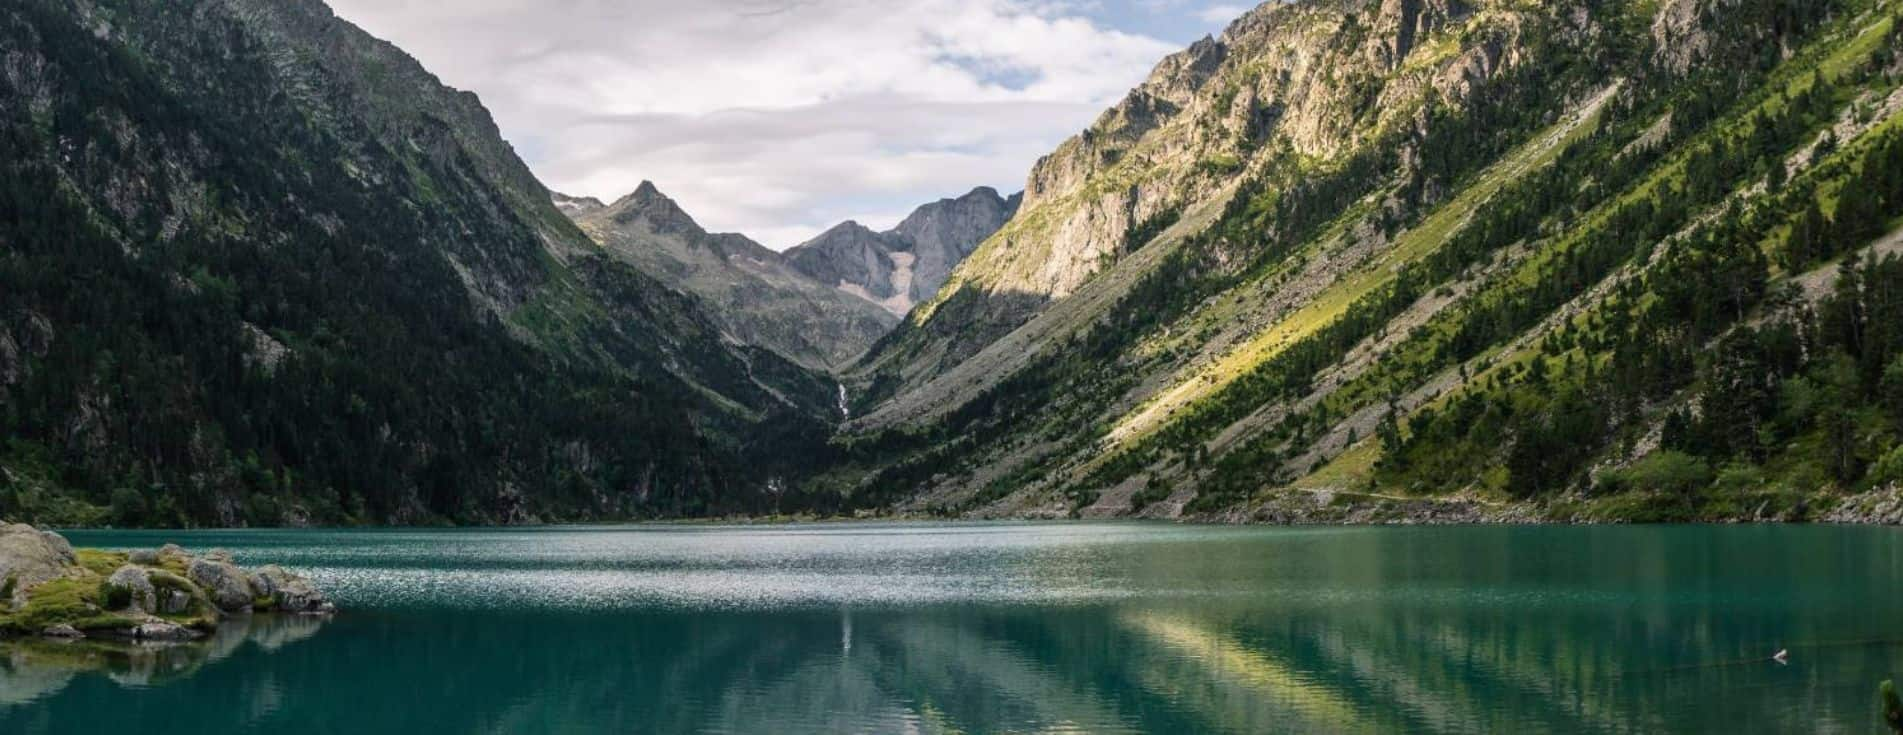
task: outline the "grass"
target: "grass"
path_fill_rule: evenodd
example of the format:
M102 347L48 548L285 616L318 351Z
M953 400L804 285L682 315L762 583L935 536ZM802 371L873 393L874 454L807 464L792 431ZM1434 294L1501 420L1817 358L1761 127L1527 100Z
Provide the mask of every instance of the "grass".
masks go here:
M1374 477L1375 466L1383 454L1380 445L1375 437L1368 437L1355 444L1291 486L1298 489L1316 489L1329 488L1346 490L1369 487Z
M66 624L83 631L131 627L135 622L123 616L105 612L98 577L91 574L48 581L34 588L26 605L19 610L0 616L0 633L31 634L57 624Z
M1604 226L1618 207L1650 197L1653 193L1683 183L1689 152L1703 144L1725 138L1748 134L1745 121L1760 112L1769 113L1782 107L1784 95L1760 92L1760 98L1729 114L1696 137L1623 194L1595 208L1553 245L1540 249L1524 261L1498 286L1477 292L1479 296L1535 286L1548 270L1547 266L1586 241L1588 234ZM1788 62L1778 73L1789 76L1781 86L1775 81L1763 87L1794 95L1805 92L1815 81L1809 69L1822 68L1827 85L1839 81L1887 37L1895 19L1887 16L1864 27L1849 43L1827 41L1793 60L1801 62L1822 57L1815 65ZM1381 387L1390 376L1375 370L1337 391L1328 403L1333 411L1344 416L1375 397L1392 391L1394 386ZM1437 345L1452 334L1461 311L1450 309L1426 325L1425 339L1416 340L1389 362L1396 367L1412 363L1421 353L1432 354ZM1472 362L1489 366L1474 372L1467 384L1478 384L1489 375L1541 355L1538 344L1530 344L1501 357L1497 346ZM1843 159L1856 144L1900 122L1892 118L1872 127L1858 138L1842 143L1831 159ZM1583 309L1569 321L1578 324L1586 322L1593 309ZM1439 407L1458 391L1450 391L1427 405ZM1303 485L1320 483L1320 476L1302 480ZM1332 461L1323 471L1333 468Z
M93 574L103 577L109 576L120 568L128 563L128 555L124 553L103 551L94 549L81 549L76 551L76 556L81 567Z
M66 577L48 581L32 588L26 604L19 609L0 612L0 635L32 635L52 625L65 624L82 631L122 630L137 624L135 619L108 611L124 607L129 600L112 600L105 581L111 574L129 563L128 553L79 548L75 553L78 567ZM159 617L182 626L208 631L216 626L216 611L202 590L187 579L183 557L166 555L157 566L147 568L148 579L158 593L174 590L186 592L193 600L184 612ZM13 581L11 577L0 590L0 600L10 596Z
M1481 174L1473 184L1396 239L1391 249L1331 284L1306 305L1261 332L1207 368L1185 377L1118 423L1107 436L1111 447L1127 447L1166 426L1181 409L1215 394L1302 339L1338 320L1354 302L1394 280L1397 266L1424 258L1439 248L1489 199L1528 173L1552 162L1567 145L1595 129L1600 110L1596 107L1585 114L1576 115L1540 133Z

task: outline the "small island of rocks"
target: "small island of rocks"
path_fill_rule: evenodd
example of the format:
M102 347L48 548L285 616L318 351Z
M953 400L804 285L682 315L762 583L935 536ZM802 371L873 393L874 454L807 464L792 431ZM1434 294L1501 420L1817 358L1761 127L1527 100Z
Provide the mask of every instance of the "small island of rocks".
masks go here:
M331 615L336 607L307 579L274 565L247 570L236 565L228 552L213 549L199 556L174 545L126 552L74 548L62 535L23 524L0 524L0 638L38 636L53 638L111 638L140 641L179 642L196 640L213 633L226 618L269 612L296 615Z

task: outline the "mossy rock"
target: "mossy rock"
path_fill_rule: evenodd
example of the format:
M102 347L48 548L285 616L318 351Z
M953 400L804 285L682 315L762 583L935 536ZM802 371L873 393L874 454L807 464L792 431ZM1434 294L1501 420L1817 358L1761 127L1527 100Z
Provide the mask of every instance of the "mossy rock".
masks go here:
M104 577L110 576L113 572L129 563L129 557L126 553L105 551L94 549L78 549L76 555L79 565L91 573Z
M108 612L102 604L100 578L89 575L51 580L33 589L26 605L20 609L0 617L0 631L16 634L35 634L49 626L64 623L82 631L125 629L135 622L124 616Z

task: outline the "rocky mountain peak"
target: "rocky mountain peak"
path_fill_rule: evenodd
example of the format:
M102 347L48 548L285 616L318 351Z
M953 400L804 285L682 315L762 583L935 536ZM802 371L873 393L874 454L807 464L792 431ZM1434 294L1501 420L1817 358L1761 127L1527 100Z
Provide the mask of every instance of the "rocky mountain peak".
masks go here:
M952 270L977 248L978 244L1002 227L1016 213L1023 196L1002 197L993 187L979 187L959 197L943 199L920 207L889 232L876 232L851 219L786 252L787 261L810 277L875 303L900 316L937 291L949 277Z
M644 180L634 191L608 206L609 214L617 223L625 225L644 220L656 233L706 235L706 231L671 198L664 194L650 181Z
M577 197L564 194L559 192L551 191L550 196L551 200L559 210L571 217L594 212L605 209L607 205L597 198L589 197Z

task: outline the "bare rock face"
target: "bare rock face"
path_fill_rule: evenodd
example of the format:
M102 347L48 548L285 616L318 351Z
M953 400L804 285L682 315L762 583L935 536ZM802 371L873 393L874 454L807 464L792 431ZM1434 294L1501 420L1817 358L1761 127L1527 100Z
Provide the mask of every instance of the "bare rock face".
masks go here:
M919 207L891 231L876 232L855 222L842 223L812 240L787 251L784 256L793 267L816 280L875 303L901 317L913 307L937 293L958 265L1016 214L1023 196L1002 197L994 188L980 187L958 198L946 199Z
M1652 34L1656 49L1653 61L1660 66L1677 74L1686 74L1709 52L1713 39L1705 30L1701 15L1719 2L1710 0L1666 0L1659 8L1652 25Z
M10 600L0 600L14 606L24 603L30 589L45 582L65 576L69 567L74 563L74 551L64 538L50 532L44 532L24 524L0 525L0 589L10 588Z
M801 273L773 251L739 234L706 232L687 212L650 182L643 182L636 191L610 204L557 194L554 203L603 249L617 259L655 277L675 289L699 297L711 310L725 332L740 342L766 348L811 367L827 367L857 356L888 330L897 319L872 304Z
M1782 55L1788 51L1776 41L1773 25L1725 23L1722 32L1718 29L1723 18L1740 10L1743 0L1664 0L1654 18L1651 33L1654 46L1652 61L1656 66L1673 75L1682 76L1707 66L1751 63L1768 51Z
M980 187L962 197L944 200L921 207L906 218L890 233L905 242L913 256L910 300L914 305L935 295L956 268L985 240L1002 228L1017 212L1022 202L1022 194L1004 197L990 187Z
M831 284L843 289L857 289L855 294L872 301L882 302L900 293L903 285L894 283L894 274L898 269L892 254L906 249L904 242L889 234L876 232L854 221L847 221L836 226L809 241L787 251L784 256L792 266L823 284Z
M564 213L572 217L589 214L606 208L606 204L600 200L592 197L575 197L551 191L551 198L556 207Z
M28 375L28 358L44 357L52 342L54 333L50 323L45 317L33 312L24 311L8 316L0 315L0 388L19 383Z
M1266 169L1295 160L1328 162L1385 142L1384 131L1413 128L1426 105L1468 106L1487 83L1526 60L1525 23L1548 27L1567 22L1569 1L1533 7L1489 0L1318 0L1296 3L1267 2L1242 16L1218 37L1205 38L1158 63L1149 78L1077 135L1037 162L1029 174L1021 212L959 265L942 289L912 314L913 328L859 363L862 371L904 376L908 388L939 375L1068 297L1101 272L1148 243L1130 241L1136 232L1151 240L1162 232L1145 228L1200 208L1220 208L1228 196Z

